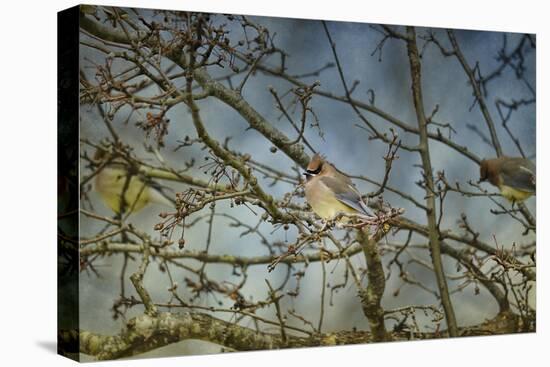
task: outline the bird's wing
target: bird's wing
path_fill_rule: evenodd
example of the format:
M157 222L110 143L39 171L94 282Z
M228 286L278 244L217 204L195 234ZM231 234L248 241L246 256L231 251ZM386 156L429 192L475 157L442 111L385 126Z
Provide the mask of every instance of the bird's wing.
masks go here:
M535 192L536 188L536 167L531 161L524 159L519 160L512 160L503 164L501 170L502 181L504 185L517 189L529 192Z
M350 181L350 183L344 183L337 179L332 177L325 176L325 177L320 178L320 182L326 186L332 191L334 192L335 196L339 201L363 214L367 215L371 215L366 205L363 201L360 194Z

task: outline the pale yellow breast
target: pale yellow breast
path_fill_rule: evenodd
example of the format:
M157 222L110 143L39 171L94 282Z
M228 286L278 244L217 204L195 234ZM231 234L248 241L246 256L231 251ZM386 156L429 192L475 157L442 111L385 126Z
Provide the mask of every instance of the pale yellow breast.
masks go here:
M314 178L307 183L305 187L306 198L313 211L320 217L325 220L334 218L335 215L340 212L351 213L356 213L357 211L339 201L329 189Z
M128 185L124 196L127 211L137 212L150 202L150 189L146 186L142 180L135 176L127 178L126 171L119 169L105 168L96 176L95 185L95 189L100 195L105 204L116 213L119 213L121 206L121 195L124 189L126 180L129 179Z
M530 197L533 193L520 190L504 185L501 185L499 188L502 196L509 200L510 201L523 201Z

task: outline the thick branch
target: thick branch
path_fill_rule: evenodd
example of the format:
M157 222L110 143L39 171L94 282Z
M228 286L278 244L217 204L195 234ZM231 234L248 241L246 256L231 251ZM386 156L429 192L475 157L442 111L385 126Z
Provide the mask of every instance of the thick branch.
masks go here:
M86 331L62 331L58 334L60 350L65 353L74 353L79 352L94 356L99 360L113 359L133 356L174 343L191 339L207 341L238 351L290 348L368 343L373 341L372 335L365 331L343 331L313 335L309 337L299 337L287 334L286 344L278 333L274 334L261 332L215 318L207 314L199 313L172 313L164 312L155 317L142 315L130 320L121 335L108 336ZM522 331L517 315L507 312L498 315L492 319L480 324L459 329L459 335L463 336L504 334ZM414 333L415 339L427 339L448 337L446 330L437 333L427 332ZM393 340L410 340L413 335L408 332L392 332ZM72 345L79 345L79 351L68 350ZM80 343L74 343L79 337Z
M130 276L130 279L132 282L145 307L145 311L147 315L153 316L157 316L157 310L148 292L145 288L143 284L143 279L148 266L150 261L150 245L146 240L143 244L143 250L142 261L137 271Z
M203 68L194 70L194 78L204 89L223 102L232 107L249 123L250 127L258 131L263 135L288 156L304 168L308 165L309 159L301 144L295 144L289 145L290 140L281 132L268 122L251 106L242 97L239 93L228 88L222 84L212 79L209 74ZM80 20L80 27L86 31L104 40L128 45L144 36L145 32L138 32L132 35L133 39L129 39L123 31L106 27L86 16L81 15ZM179 53L165 54L170 60L185 70L187 66L183 56Z
M375 341L380 341L391 340L391 336L387 333L384 320L385 312L381 305L381 302L385 288L386 281L382 262L377 243L383 233L381 230L381 235L376 235L369 238L368 229L358 231L358 240L362 246L367 265L367 270L368 284L366 289L360 289L360 296L364 314L367 318Z
M426 213L427 217L429 233L429 242L432 261L442 303L445 313L450 335L454 337L458 335L457 323L450 297L441 258L440 237L437 226L436 211L436 207L434 193L434 182L429 148L427 124L422 93L421 82L421 68L420 59L416 43L416 34L413 27L407 27L407 33L409 37L407 41L407 47L411 72L413 98L419 130L420 144L420 152L424 174L426 190L426 203L427 209Z
M292 222L293 218L284 213L277 208L275 200L272 196L265 192L258 182L256 177L251 174L252 170L245 165L243 161L224 148L214 139L210 137L202 121L198 107L195 103L192 98L188 98L187 103L190 109L194 126L201 141L213 151L215 155L222 159L224 163L232 167L239 172L250 186L252 190L261 201L261 205L271 216L275 222Z
M156 247L151 247L151 256L159 257L166 260L179 259L193 259L205 263L214 263L244 266L261 265L271 264L278 256L274 255L254 256L239 256L227 254L212 254L201 251L179 250L173 250L162 248L160 242ZM333 259L339 259L348 256L353 256L361 251L361 247L358 243L347 248L341 253L330 254L319 252L308 254L301 253L281 259L279 263L291 264L295 263L327 261ZM91 256L95 254L108 255L114 253L143 253L143 248L140 244L105 242L102 242L94 246L89 246L82 248L80 252L81 256ZM332 256L328 260L327 256Z
M480 240L476 237L461 236L449 231L441 231L439 235L441 240L450 240L465 244L488 254L496 256L498 255L498 250L487 243ZM411 230L428 238L430 232L428 227L417 223L406 218L401 217L393 221L392 225L402 229ZM532 270L522 267L519 271L529 280L536 281L536 275ZM516 259L514 260L519 264L524 265L520 260Z
M299 144L288 144L292 142L286 136L267 121L236 91L230 89L218 82L214 81L204 69L199 69L194 72L194 79L209 93L234 109L247 121L250 127L263 135L277 147L303 168L306 167L310 159L304 151L303 145Z

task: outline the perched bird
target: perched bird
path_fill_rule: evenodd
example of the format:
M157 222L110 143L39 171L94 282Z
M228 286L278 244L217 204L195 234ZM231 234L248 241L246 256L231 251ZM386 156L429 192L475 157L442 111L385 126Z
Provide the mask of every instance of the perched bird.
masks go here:
M167 206L173 206L173 203L165 196L160 185L150 180L146 180L137 173L130 172L128 165L125 161L119 158L111 161L99 170L95 177L94 188L99 194L105 204L116 213L127 212L135 213L142 209L150 203L155 203ZM94 157L95 160L102 159L106 152L98 150ZM124 203L120 202L124 191Z
M315 154L312 158L304 174L306 176L305 191L307 201L318 216L325 220L334 218L336 214L340 212L349 213L356 213L371 216L360 194L349 177L340 172L333 166L324 160L319 154Z
M501 158L487 159L482 160L480 167L480 182L488 180L493 185L499 188L501 195L512 202L521 201L525 200L536 193L536 166L528 159L502 156Z

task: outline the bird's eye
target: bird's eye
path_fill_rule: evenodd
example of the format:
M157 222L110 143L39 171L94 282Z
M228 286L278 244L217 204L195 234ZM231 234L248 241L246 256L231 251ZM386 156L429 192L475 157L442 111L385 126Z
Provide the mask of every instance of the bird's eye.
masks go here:
M315 175L319 173L320 173L320 172L322 168L321 164L317 169L313 170L307 169L306 172L311 175Z

